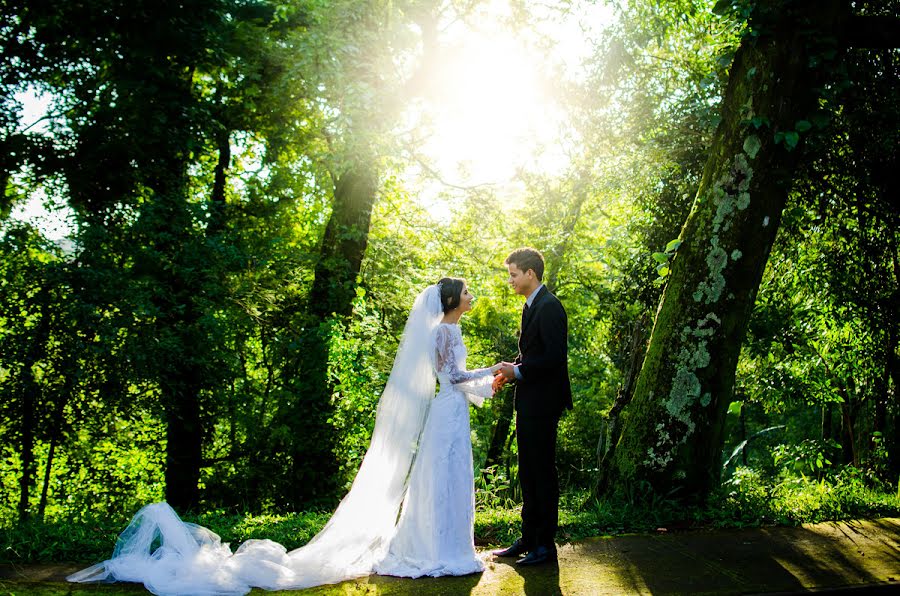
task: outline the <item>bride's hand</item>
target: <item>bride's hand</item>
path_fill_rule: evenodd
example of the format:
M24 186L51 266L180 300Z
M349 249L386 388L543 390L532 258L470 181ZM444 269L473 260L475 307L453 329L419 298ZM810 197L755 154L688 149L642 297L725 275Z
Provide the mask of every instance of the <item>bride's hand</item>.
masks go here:
M495 374L499 371L502 366L503 362L500 362L490 367L489 371L490 370L491 374Z
M492 390L495 395L507 382L506 378L499 374L494 377L492 383Z

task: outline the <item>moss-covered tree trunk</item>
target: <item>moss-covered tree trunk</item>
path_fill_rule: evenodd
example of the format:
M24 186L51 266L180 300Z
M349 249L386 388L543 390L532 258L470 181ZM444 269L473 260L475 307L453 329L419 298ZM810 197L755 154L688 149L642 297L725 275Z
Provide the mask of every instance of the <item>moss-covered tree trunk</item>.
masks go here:
M733 61L722 109L722 121L716 133L693 208L680 234L682 242L675 257L631 403L624 410L621 436L601 472L600 491L610 493L630 484L647 483L655 492L670 493L685 501L702 500L718 480L725 414L732 397L737 359L753 304L790 188L797 144L817 106L817 90L836 51L832 34L842 17L842 1L784 1L757 2L748 31Z

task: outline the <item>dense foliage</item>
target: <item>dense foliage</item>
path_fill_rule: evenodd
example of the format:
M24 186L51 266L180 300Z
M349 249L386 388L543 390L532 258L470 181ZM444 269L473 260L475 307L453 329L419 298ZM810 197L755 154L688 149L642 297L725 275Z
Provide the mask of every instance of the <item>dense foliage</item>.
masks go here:
M559 468L573 521L566 537L637 527L648 506L654 521L674 519L680 496L643 483L597 484L618 444L661 298L679 264L683 223L703 206L698 194L727 101L734 99L734 55L744 43L770 34L752 2L699 0L610 2L609 22L583 30L587 47L573 68L548 50L546 62L534 64L560 117L558 142L566 159L549 169L537 159L518 162L513 179L494 184L454 182L426 147L439 98L432 79L454 51L453 27L477 29L487 18L538 49L562 46L558 20L588 18L590 3L569 2L549 11L517 4L500 18L470 3L210 0L64 3L0 0L0 182L0 526L24 528L14 549L45 539L42 519L83 529L103 518L116 528L142 504L164 498L235 540L256 536L251 525L284 526L285 544L300 543L319 527L351 481L368 444L377 404L409 306L420 289L444 275L464 276L478 301L462 323L472 367L514 357L520 302L505 285L504 256L518 245L538 246L548 259L545 281L567 306L575 409L560 423ZM747 315L745 339L732 343L734 390L722 393L722 431L710 476L721 481L693 517L738 523L785 522L896 512L900 454L898 379L900 288L897 194L900 58L897 49L848 45L833 53L818 46L808 59L828 62L827 79L817 80L815 109L786 132L746 113L740 120L793 160L781 224ZM518 499L511 393L506 388L472 416L481 540L501 542ZM894 2L862 2L856 16L900 18ZM61 234L40 222L39 211L63 221ZM42 97L46 110L28 122L27 106ZM778 2L785 14L804 5Z

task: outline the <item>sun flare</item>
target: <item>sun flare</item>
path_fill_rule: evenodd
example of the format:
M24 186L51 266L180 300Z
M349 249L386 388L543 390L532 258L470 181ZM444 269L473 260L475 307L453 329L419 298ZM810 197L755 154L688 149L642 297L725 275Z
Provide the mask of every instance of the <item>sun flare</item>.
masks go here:
M441 31L439 58L429 63L420 101L411 103L404 129L414 131L414 161L404 176L416 190L419 201L441 220L449 216L451 197L461 188L488 186L512 208L524 201L525 189L520 172L554 175L563 173L577 149L577 134L567 119L565 103L561 99L564 82L584 77L583 61L593 49L591 38L602 34L603 28L613 22L613 11L604 4L578 5L578 9L563 11L544 5L526 4L532 14L543 13L540 29L511 25L513 10L505 0L488 0L482 13L468 23L459 20Z
M513 40L480 38L468 43L455 54L441 75L438 98L433 109L433 129L423 149L443 171L465 184L495 183L510 180L517 168L534 157L536 147L552 141L552 105L527 50Z

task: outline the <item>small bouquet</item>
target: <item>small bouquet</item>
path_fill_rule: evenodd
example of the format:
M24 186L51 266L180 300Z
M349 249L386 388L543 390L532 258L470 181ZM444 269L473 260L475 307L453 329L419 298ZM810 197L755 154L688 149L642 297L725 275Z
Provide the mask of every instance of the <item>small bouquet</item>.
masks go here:
M505 376L504 376L498 372L494 377L492 384L493 393L497 393L504 385L506 385L508 381Z

